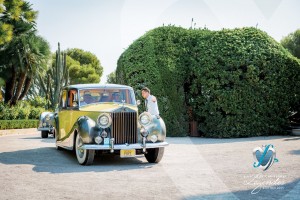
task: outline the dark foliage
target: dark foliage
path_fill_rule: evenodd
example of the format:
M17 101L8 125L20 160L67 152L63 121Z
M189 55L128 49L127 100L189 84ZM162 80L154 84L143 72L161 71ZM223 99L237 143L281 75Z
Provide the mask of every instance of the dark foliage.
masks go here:
M130 85L138 91L144 86L149 87L154 95L158 97L159 109L166 123L169 136L183 136L187 134L188 130L187 124L189 120L196 120L199 124L199 130L209 137L240 137L277 134L281 132L281 128L286 122L291 112L300 105L300 64L298 60L267 34L255 28L246 28L217 31L186 29L171 26L157 28L148 32L133 43L119 58L116 73L116 82ZM188 108L192 109L192 113L187 113Z

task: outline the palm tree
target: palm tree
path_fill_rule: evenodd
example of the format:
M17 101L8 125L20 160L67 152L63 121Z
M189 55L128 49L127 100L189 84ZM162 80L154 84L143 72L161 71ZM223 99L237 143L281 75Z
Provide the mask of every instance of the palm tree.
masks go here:
M28 72L25 80L24 81L24 86L23 90L18 99L19 100L24 98L24 97L27 93L30 87L32 81L34 77L37 77L37 74L42 74L46 71L48 62L51 54L49 45L47 41L43 38L41 36L37 36L33 34L34 35L30 35L29 40L25 42L24 46L28 45L26 46L28 47L24 49L25 51L23 55L24 61L27 64L27 68Z
M46 65L50 57L50 49L49 45L47 41L41 37L36 35L34 31L25 35L23 35L14 39L6 49L5 54L8 59L5 72L11 75L7 77L5 87L5 102L14 105L26 95L30 87L33 77L37 75L37 73L41 73L46 69Z
M15 37L25 33L25 34L29 31L35 29L35 20L37 16L37 11L32 10L31 5L31 4L23 0L12 0L14 1L8 0L0 1L0 45L4 45L8 43Z
M36 12L32 10L31 5L23 0L18 0L18 8L16 8L15 4L10 1L5 1L4 4L6 10L0 15L0 19L3 24L10 24L13 28L13 36L11 41L0 45L0 78L5 79L5 102L14 105L27 94L34 76L45 68L45 64L48 60L50 53L50 49L46 40L41 37L36 35L35 28L35 24Z

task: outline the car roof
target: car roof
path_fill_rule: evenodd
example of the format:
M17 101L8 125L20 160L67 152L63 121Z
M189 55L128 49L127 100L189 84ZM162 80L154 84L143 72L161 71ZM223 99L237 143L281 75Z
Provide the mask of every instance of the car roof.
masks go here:
M77 84L75 85L70 85L63 88L66 89L105 89L103 88L111 89L109 88L116 89L132 89L132 87L124 85L114 84Z

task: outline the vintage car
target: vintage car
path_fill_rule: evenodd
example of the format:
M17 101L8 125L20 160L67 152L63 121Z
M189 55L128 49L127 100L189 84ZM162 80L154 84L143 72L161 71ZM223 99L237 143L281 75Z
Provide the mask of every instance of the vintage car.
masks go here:
M48 135L51 134L54 136L54 113L50 112L43 112L40 116L38 128L38 131L41 131L41 137L44 138L48 138Z
M71 85L64 88L61 96L59 108L54 117L55 121L54 130L57 150L62 148L75 151L78 162L82 165L89 165L93 163L95 153L99 154L112 153L120 155L121 158L134 157L139 154L144 154L148 162L153 163L157 163L163 158L164 148L169 143L165 142L166 134L166 129L164 121L161 117L152 115L150 113L144 112L138 115L138 109L134 91L131 87L123 85L109 84L81 84L77 85Z

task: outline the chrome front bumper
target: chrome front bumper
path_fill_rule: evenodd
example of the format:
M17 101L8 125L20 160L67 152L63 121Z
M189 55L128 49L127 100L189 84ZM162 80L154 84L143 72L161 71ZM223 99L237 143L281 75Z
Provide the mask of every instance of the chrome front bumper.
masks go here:
M40 127L36 130L41 131L47 131L51 132L53 129L53 127Z
M89 144L85 144L79 147L79 148L87 150L114 150L131 149L142 149L147 148L145 149L151 148L155 148L164 147L170 145L166 142L160 142L156 143L146 143L146 144L144 147L143 145L139 143L131 144L125 145L127 144L114 144L112 148L112 145L105 145Z

